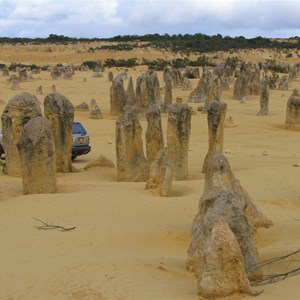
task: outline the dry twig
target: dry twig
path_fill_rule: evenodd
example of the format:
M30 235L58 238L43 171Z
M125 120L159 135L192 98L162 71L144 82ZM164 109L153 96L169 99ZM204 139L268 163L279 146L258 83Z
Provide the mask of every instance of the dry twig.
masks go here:
M57 229L61 231L67 231L74 230L76 227L77 226L68 228L58 225L48 224L48 223L41 220L35 217L32 218L38 221L44 225L36 226L35 226L37 229L42 230L46 230Z
M263 275L263 277L251 283L252 286L258 286L276 282L282 280L283 280L291 276L294 276L300 274L299 258L298 258L300 254L300 250L298 250L283 256L273 258L253 267L250 271L252 272L258 269L268 270L266 269L268 269L271 274ZM276 265L277 264L284 264L288 264L289 266L287 271L286 272L278 273L274 273L270 272L270 268L274 265ZM296 263L299 266L295 267L292 270L291 266Z

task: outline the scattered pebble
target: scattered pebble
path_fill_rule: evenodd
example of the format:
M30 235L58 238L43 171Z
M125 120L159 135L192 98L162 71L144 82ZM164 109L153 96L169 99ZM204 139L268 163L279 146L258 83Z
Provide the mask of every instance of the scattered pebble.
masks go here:
M158 266L158 269L165 271L167 271L167 269L162 266Z
M300 167L300 164L293 164L293 167Z
M108 144L112 144L112 141L110 140L108 140Z
M266 151L262 152L262 154L263 156L267 156L268 155L267 151Z
M225 123L224 126L227 127L236 127L236 126L232 117L233 116L229 116L229 117L225 119Z
M228 149L225 149L225 153L229 154L230 153L232 152Z

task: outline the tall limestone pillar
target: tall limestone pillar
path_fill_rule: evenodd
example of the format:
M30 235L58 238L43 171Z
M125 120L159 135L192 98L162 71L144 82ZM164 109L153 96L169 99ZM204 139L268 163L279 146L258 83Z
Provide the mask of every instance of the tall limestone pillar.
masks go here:
M188 177L188 158L189 144L191 129L191 111L189 107L186 103L176 103L170 106L169 112L167 132L167 147L176 149L177 156L175 164L175 180L186 180Z
M1 116L3 136L3 145L5 153L6 161L6 170L8 175L13 176L17 176L21 175L21 169L19 153L17 147L24 125L31 119L36 117L41 116L41 109L38 101L36 97L28 93L24 92L13 97L7 104Z
M122 75L119 74L113 79L111 88L110 89L110 112L111 116L119 116L121 112L122 114L123 108L126 104L126 92L125 92L123 80Z
M72 129L74 117L74 112L75 110L73 105L64 95L57 93L50 93L45 97L44 102L44 112L46 118L50 121L52 128L54 139L56 154L56 168L57 172L68 173L73 171L72 160L71 162L72 148Z
M118 181L138 181L142 182L147 180L149 175L149 166L147 161L144 155L143 149L142 134L142 128L138 119L136 111L134 107L130 106L125 106L124 111L116 122L116 144L117 166L117 175Z
M157 153L164 148L163 137L162 125L161 120L160 111L157 105L150 105L148 110L146 114L147 122L148 124L146 132L146 149L147 159L150 166L152 162L153 162L156 157Z
M23 193L27 194L52 193L57 192L56 171L55 148L52 130L50 122L46 118L40 117L35 117L28 122L24 127L19 141L17 145L20 157L23 183Z
M288 129L293 128L300 125L300 95L298 90L296 89L294 89L292 94L289 98L287 102L286 113L286 120L285 122L286 126Z
M221 101L213 100L210 104L207 111L208 128L209 142L208 152L204 161L202 172L205 173L206 169L206 161L208 156L212 153L216 152L223 153L224 126L227 108L227 104Z
M260 86L260 110L258 113L258 115L263 116L268 115L269 111L269 89L267 80L264 77L261 81Z

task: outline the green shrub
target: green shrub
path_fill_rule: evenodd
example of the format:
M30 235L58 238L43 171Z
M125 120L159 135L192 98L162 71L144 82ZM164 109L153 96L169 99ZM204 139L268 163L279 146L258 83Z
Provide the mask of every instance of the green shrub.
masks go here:
M137 58L133 58L125 59L116 60L112 58L110 59L106 59L104 63L104 66L109 68L112 67L129 67L127 68L133 67L138 65L137 60Z
M85 61L80 65L83 66L88 66L90 70L91 69L95 69L97 67L102 66L96 61Z
M169 64L167 60L161 59L157 59L159 60L149 61L145 64L148 66L148 69L159 71L165 70L163 69Z

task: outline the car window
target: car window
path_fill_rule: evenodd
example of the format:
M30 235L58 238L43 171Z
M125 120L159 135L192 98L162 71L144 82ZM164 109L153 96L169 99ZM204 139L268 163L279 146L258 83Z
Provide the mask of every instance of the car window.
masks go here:
M87 133L85 129L82 125L81 123L75 122L73 124L73 128L72 133L75 134L81 134L86 135Z

